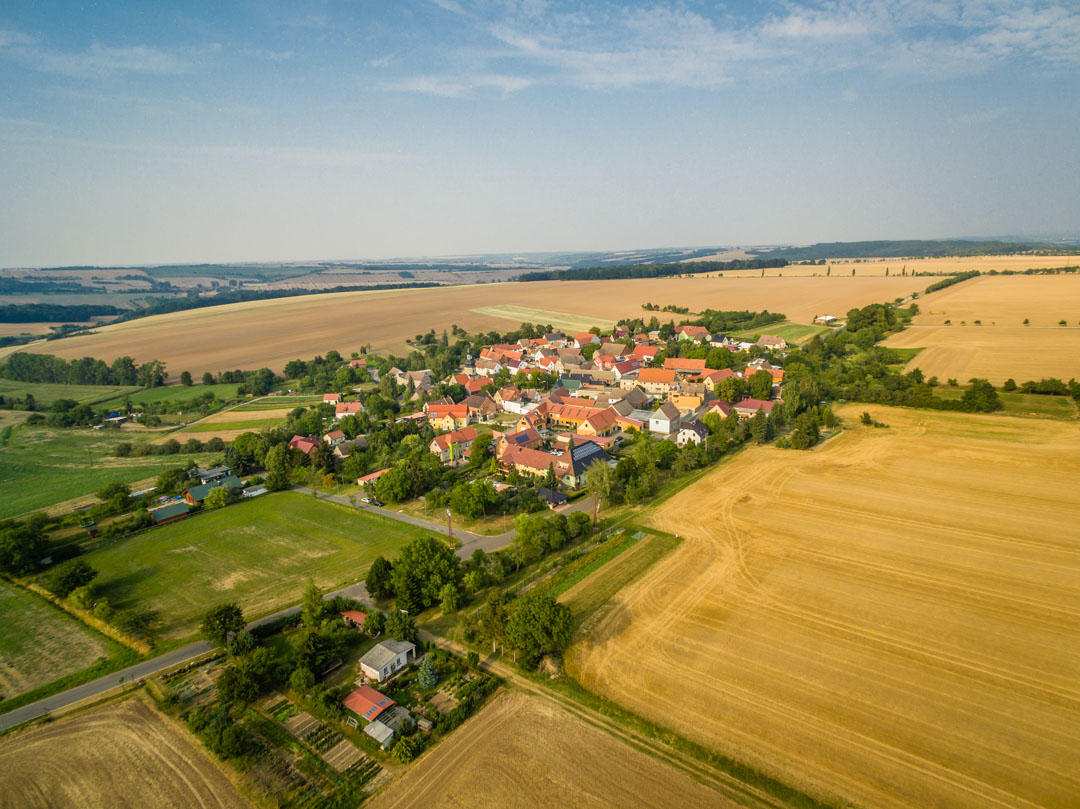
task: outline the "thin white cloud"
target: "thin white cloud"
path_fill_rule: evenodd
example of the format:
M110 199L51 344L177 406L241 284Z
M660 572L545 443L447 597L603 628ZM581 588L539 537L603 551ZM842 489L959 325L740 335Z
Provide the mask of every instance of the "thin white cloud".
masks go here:
M534 80L517 76L489 74L469 76L435 75L415 76L384 84L385 89L397 91L426 94L447 98L463 98L472 97L478 89L495 89L507 94L518 92L532 85Z
M462 16L465 12L461 5L455 0L431 0L435 5L445 10Z
M0 57L6 57L36 71L80 78L109 76L124 73L144 73L162 75L183 73L189 68L187 62L176 55L156 48L144 45L114 47L95 42L82 51L62 51L42 46L36 39L16 31L0 30Z
M573 85L599 89L654 85L707 88L784 72L829 72L857 70L942 77L979 73L1010 59L1080 62L1080 5L1052 0L1019 6L1008 0L833 0L784 4L782 10L753 21L726 12L710 18L677 2L659 2L645 7L605 3L552 4L544 0L484 0L471 4L450 0L431 0L460 8L469 25L490 36L497 45L478 59L471 45L460 74L427 75L399 80L389 87L452 97L467 97L477 85L476 75L497 75L502 82L519 75L523 87L540 83Z

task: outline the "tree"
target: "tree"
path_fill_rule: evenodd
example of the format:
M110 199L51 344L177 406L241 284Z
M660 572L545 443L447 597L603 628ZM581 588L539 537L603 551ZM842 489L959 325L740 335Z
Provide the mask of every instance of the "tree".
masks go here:
M209 372L205 372L202 376L202 385L211 385L215 384L215 382L213 374Z
M1002 408L1001 402L997 392L987 379L971 378L972 387L965 391L961 398L961 402L965 410L980 412L992 412Z
M289 680L290 688L299 693L305 694L315 685L315 677L312 671L308 668L303 666L298 666L291 674Z
M230 635L244 630L246 625L241 608L235 603L227 603L212 608L204 613L201 625L201 633L204 638L217 645L224 645L228 640Z
M749 390L751 397L762 400L767 400L771 397L771 393L773 380L772 375L763 370L758 370L749 378Z
M391 750L392 754L396 760L403 764L411 762L422 750L422 740L417 736L407 736L399 739Z
M240 492L232 486L222 485L211 490L204 499L204 504L206 508L212 510L224 507L236 501L240 496Z
M219 674L216 683L220 700L226 704L233 703L246 704L256 700L269 684L271 666L273 662L273 656L266 647L258 647L248 654L236 659Z
M64 598L77 589L90 583L99 574L84 559L73 559L54 567L45 578L45 587L52 593L60 598Z
M597 525L600 504L609 500L613 485L613 475L611 467L606 462L598 461L590 465L587 470L586 489L591 495L593 500L593 525Z
M365 585L370 596L377 599L390 598L393 594L392 564L381 555L373 561L365 580Z
M500 592L492 591L487 594L484 604L477 613L477 628L482 638L492 642L492 653L496 651L497 645L504 643L506 638L507 611L505 595Z
M506 624L506 637L514 648L531 656L560 652L569 645L573 628L573 618L570 610L566 605L558 603L550 593L533 591L519 598Z
M122 632L133 637L141 639L149 637L160 622L160 615L156 610L148 609L127 609L115 613L112 620L114 625Z
M393 589L399 606L412 612L431 606L439 600L442 589L448 583L458 586L460 577L459 561L447 544L429 535L418 537L404 547L392 570Z
M871 415L868 411L864 411L860 417L860 423L866 426L870 426L874 423Z
M386 627L386 616L383 612L376 610L372 610L366 614L366 618L364 624L364 629L367 634L373 637L376 637L384 632Z
M181 373L180 378L181 384L184 386L191 386L193 382L191 373L186 370Z
M456 612L460 605L460 590L455 584L447 583L440 592L440 603L443 614L450 614Z
M386 623L386 631L389 636L399 641L406 641L414 643L418 640L418 632L413 619L409 614L397 610L390 613L387 618Z
M257 644L254 636L246 628L238 630L227 645L228 654L232 657L239 657L247 654L254 650Z
M750 434L754 441L759 444L763 443L767 440L768 428L768 420L763 411L759 410L750 420L749 425Z
M314 584L313 580L309 578L302 597L301 606L301 615L304 626L310 629L314 629L318 627L327 611L327 604L323 599L320 589Z
M434 688L437 684L439 680L439 676L438 671L430 654L424 657L423 661L419 664L417 674L417 683L420 688L426 690Z

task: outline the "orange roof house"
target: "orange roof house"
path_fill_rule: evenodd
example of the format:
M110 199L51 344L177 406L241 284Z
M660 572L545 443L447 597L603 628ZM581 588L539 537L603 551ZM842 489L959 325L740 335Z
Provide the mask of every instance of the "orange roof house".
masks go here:
M700 374L706 370L706 359L695 359L679 357L664 359L664 368L674 370L679 373L694 374Z
M355 712L369 722L374 720L383 712L397 703L393 700L369 686L361 686L348 695L343 701L345 707Z

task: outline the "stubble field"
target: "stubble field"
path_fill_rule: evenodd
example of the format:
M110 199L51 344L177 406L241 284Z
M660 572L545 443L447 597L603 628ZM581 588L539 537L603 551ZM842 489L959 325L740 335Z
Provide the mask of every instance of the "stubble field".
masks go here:
M269 367L279 373L289 359L308 359L334 348L346 355L369 343L375 352L405 352L405 340L433 328L439 333L455 324L472 332L511 329L516 325L507 319L471 311L485 307L515 306L609 320L650 315L640 308L646 302L701 308L767 310L786 314L793 322L808 323L818 314L842 315L855 306L902 297L926 286L924 279L871 277L841 278L716 278L694 277L635 280L511 283L410 290L341 293L236 304L161 315L100 328L95 334L33 345L23 349L70 358L93 356L111 362L115 356L130 355L140 362L152 359L164 360L173 379L186 369L198 378L205 371Z
M732 805L719 795L672 768L641 753L542 699L512 692L498 698L368 804L374 809L447 809L466 806L478 809L513 807L539 807L587 809L638 807L723 807Z
M906 330L890 337L884 345L897 348L925 347L908 365L907 370L918 367L928 376L935 375L942 379L955 378L965 383L972 377L982 377L998 384L1011 377L1020 382L1047 377L1080 378L1080 276L1061 275L1057 276L986 276L963 282L922 298L919 303L921 311ZM1058 325L1064 318L1067 326Z
M647 521L684 538L680 546L616 596L611 607L569 653L569 670L587 687L677 732L823 798L874 807L1075 807L1080 781L1075 762L1080 739L1080 541L1075 527L1080 508L1080 428L1071 422L862 407L843 409L850 430L813 453L753 448L662 504ZM890 428L876 429L851 425L864 408Z
M825 274L828 270L832 276L845 277L851 276L853 269L858 276L897 276L904 272L909 276L915 273L945 274L972 271L988 272L992 270L1022 272L1028 269L1041 269L1080 266L1080 255L1041 256L1006 255L907 259L881 258L872 258L855 261L848 259L828 259L824 265L790 265L785 267L766 269L765 276L802 277ZM920 278L924 287L936 279ZM726 271L723 276L737 275L739 271Z
M250 809L249 805L198 744L143 702L131 700L99 707L78 715L8 737L0 745L0 769L4 784L0 792L0 809L54 809L61 806L94 809Z

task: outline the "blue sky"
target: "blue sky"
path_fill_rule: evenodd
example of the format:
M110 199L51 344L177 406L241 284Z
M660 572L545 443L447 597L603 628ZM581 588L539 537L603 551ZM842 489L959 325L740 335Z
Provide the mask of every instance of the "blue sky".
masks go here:
M829 3L563 2L540 0L402 0L398 2L13 2L0 7L0 266L366 257L990 235L1080 230L1080 9L1075 0L1023 3L988 0L838 0Z

